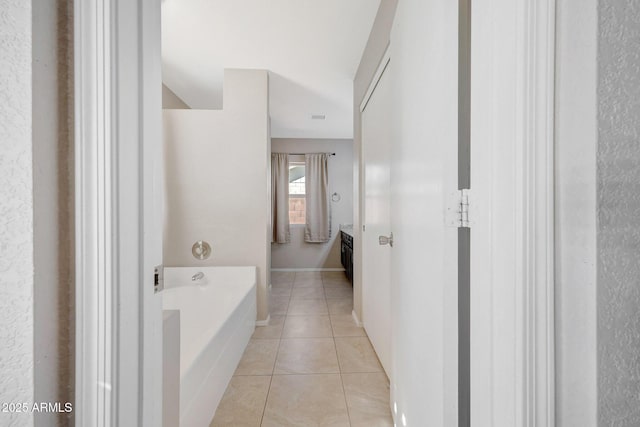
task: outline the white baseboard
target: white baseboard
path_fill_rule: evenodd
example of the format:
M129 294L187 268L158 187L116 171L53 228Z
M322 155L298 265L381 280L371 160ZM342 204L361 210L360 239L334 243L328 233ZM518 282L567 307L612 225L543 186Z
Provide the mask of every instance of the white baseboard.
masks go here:
M271 270L272 272L276 271L285 272L341 272L345 271L344 268L272 268Z
M352 316L355 322L358 327L363 327L363 325L361 321L359 320L357 315L355 311L356 310L352 310Z
M268 326L270 322L270 313L267 318L264 320L257 320L256 322L256 326Z

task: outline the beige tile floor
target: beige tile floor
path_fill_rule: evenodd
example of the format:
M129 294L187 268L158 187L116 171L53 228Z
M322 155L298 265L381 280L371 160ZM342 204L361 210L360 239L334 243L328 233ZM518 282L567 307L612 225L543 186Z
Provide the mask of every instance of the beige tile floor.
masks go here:
M272 279L271 321L269 326L257 328L230 383L210 426L258 427L319 426L385 427L393 425L389 407L389 383L363 328L357 326L351 315L353 303L352 288L342 272L273 272Z

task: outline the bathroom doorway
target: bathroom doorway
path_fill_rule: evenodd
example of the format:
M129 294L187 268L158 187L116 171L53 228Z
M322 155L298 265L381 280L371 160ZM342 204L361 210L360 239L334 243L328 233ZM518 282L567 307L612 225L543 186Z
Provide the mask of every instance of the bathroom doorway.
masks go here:
M155 291L161 224L154 219L163 208L157 202L160 149L160 2L116 1L112 3L87 2L76 12L79 40L77 94L83 113L76 118L79 130L78 173L76 178L87 204L78 211L78 220L87 225L79 239L78 260L87 269L78 280L78 326L81 336L78 341L79 359L76 392L84 398L79 419L90 425L97 418L102 425L134 419L150 425L158 425L160 406L160 309ZM553 59L552 9L549 3L522 0L472 4L472 63L479 64L472 71L471 124L472 160L483 167L470 170L474 185L473 197L479 197L474 234L483 245L471 249L471 276L479 285L471 288L471 381L471 413L487 425L502 425L495 420L513 419L523 407L538 411L542 420L550 407L535 407L535 402L553 402L551 385L553 376L552 355L552 285L548 273L549 215L553 164L552 137L547 101L554 95L549 72ZM446 277L438 269L438 275L409 288L396 302L404 309L395 346L404 358L398 364L407 368L414 351L432 351L434 372L452 374L457 353L438 347L449 330L443 326L442 316L452 314L439 302L457 299L451 287L437 286L429 298L420 298L424 283L441 283ZM454 406L458 397L452 382L415 381L415 372L405 369L392 392L401 412L395 417L417 420L458 416ZM439 113L448 101L437 84L438 70L426 67L417 79L413 60L420 55L399 55L402 81L415 83L416 87L401 87L406 98L396 97L398 116L415 119L416 106L425 105ZM406 28L424 31L446 30L424 2L403 2L396 18L406 26L395 26L395 39L405 54L416 47L415 33L405 32ZM401 269L398 283L413 283L415 267L441 268L439 251L424 259L418 252L407 251L398 261ZM412 138L401 139L397 171L413 171L414 159L432 160ZM421 248L411 215L405 215L397 234L398 242L413 242L412 249ZM409 181L396 180L404 185L392 192L395 210L407 205L410 198L400 189L415 188L441 191L441 187L412 187ZM524 247L525 235L533 230L547 230L542 246ZM440 226L444 209L431 209L416 218ZM419 133L425 123L408 119L402 131ZM417 347L414 333L417 325L431 333ZM518 223L506 233L495 234L491 225ZM448 3L447 16L457 23L459 10ZM420 401L435 405L424 419L422 415ZM424 90L427 83L433 92L418 100L416 90ZM523 376L516 375L524 360L532 361ZM443 136L435 129L422 142ZM433 205L442 207L444 195L438 193ZM523 303L524 311L514 310L514 298ZM415 17L435 19L431 27ZM515 254L525 265L509 262ZM442 56L457 49L436 50ZM528 215L512 208L526 206ZM450 118L457 119L457 110L452 109ZM436 56L451 65L449 57ZM432 171L443 165L434 161ZM426 311L429 322L421 322ZM506 365L515 369L496 369Z

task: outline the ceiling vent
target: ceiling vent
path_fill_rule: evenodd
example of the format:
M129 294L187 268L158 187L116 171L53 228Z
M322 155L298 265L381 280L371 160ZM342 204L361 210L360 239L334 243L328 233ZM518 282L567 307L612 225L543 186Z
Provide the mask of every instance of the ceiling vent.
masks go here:
M311 119L314 120L325 120L326 116L323 114L313 114L315 115L311 115Z

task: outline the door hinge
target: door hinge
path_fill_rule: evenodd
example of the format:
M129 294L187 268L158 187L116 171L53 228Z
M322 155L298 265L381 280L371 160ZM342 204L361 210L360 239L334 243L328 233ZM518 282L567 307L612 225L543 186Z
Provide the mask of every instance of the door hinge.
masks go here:
M449 201L445 217L448 226L459 228L470 228L471 224L470 213L470 189L462 189L450 194Z
M154 268L154 293L161 292L164 288L163 265L159 265Z

